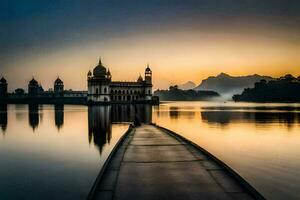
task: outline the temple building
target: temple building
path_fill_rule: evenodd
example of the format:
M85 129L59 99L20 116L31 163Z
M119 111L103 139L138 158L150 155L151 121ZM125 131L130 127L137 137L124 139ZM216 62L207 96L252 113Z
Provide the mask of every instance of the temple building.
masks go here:
M8 85L6 80L3 76L0 80L0 97L5 97L7 94L7 89Z
M144 102L151 101L152 97L152 72L148 64L145 73L145 77L139 76L137 81L128 82L120 81L112 81L112 76L110 70L103 66L100 58L98 64L93 70L93 74L90 70L87 75L88 87L88 103L102 103L106 102L117 103L127 102L125 103L136 102Z
M38 92L38 83L33 77L32 80L29 81L28 88L28 94L32 95L36 95Z
M62 80L58 77L55 81L54 84L54 93L57 94L62 95L64 91L64 84Z

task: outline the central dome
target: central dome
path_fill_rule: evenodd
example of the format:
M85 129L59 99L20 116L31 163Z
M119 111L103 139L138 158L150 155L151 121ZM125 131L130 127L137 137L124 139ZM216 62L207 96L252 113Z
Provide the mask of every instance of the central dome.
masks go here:
M95 67L93 71L93 75L96 77L105 77L106 75L106 69L102 64L101 59L99 59L99 64Z

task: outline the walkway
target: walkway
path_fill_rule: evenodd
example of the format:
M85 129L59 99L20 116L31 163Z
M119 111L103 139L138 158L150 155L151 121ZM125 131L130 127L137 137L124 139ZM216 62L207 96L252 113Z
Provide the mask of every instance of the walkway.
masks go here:
M234 179L221 167L193 146L181 139L173 136L169 133L155 126L149 125L143 125L135 129L130 133L119 147L109 163L100 181L96 186L93 199L110 200L112 199L117 200L162 200L181 199L185 200L214 199L253 199L238 182Z

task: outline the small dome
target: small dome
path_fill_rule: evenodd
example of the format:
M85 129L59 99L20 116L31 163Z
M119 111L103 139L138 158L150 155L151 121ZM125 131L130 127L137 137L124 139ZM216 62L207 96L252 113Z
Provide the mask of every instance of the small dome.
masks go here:
M99 64L95 67L93 71L93 75L96 77L105 77L106 73L106 69L102 64L101 59L99 59Z
M108 68L107 75L110 76L111 74L111 73L109 69Z
M63 81L58 77L55 81L55 83L56 85L61 84L63 84Z
M147 64L147 67L145 71L148 72L152 71L151 70L149 66L149 64Z
M5 84L7 83L6 79L3 77L0 79L0 83Z
M143 82L143 79L141 75L140 74L137 80L137 82Z
M33 77L32 80L28 83L31 85L38 85L38 83Z

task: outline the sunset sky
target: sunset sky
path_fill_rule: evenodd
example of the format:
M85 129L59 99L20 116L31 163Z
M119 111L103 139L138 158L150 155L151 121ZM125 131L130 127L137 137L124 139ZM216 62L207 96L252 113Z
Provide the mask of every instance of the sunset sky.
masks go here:
M81 89L86 89L86 75L89 69L93 70L101 56L104 65L111 69L113 80L136 80L139 74L143 74L147 63L152 67L154 78L154 88L165 88L172 84L179 84L190 80L198 84L205 78L223 72L233 75L261 74L275 77L290 73L296 76L300 76L300 1L296 0L97 0L66 0L62 1L42 0L1 0L0 5L0 74L8 80L10 92L17 87L26 87L28 80L34 76L47 90L53 83L58 74L63 80L66 88Z

